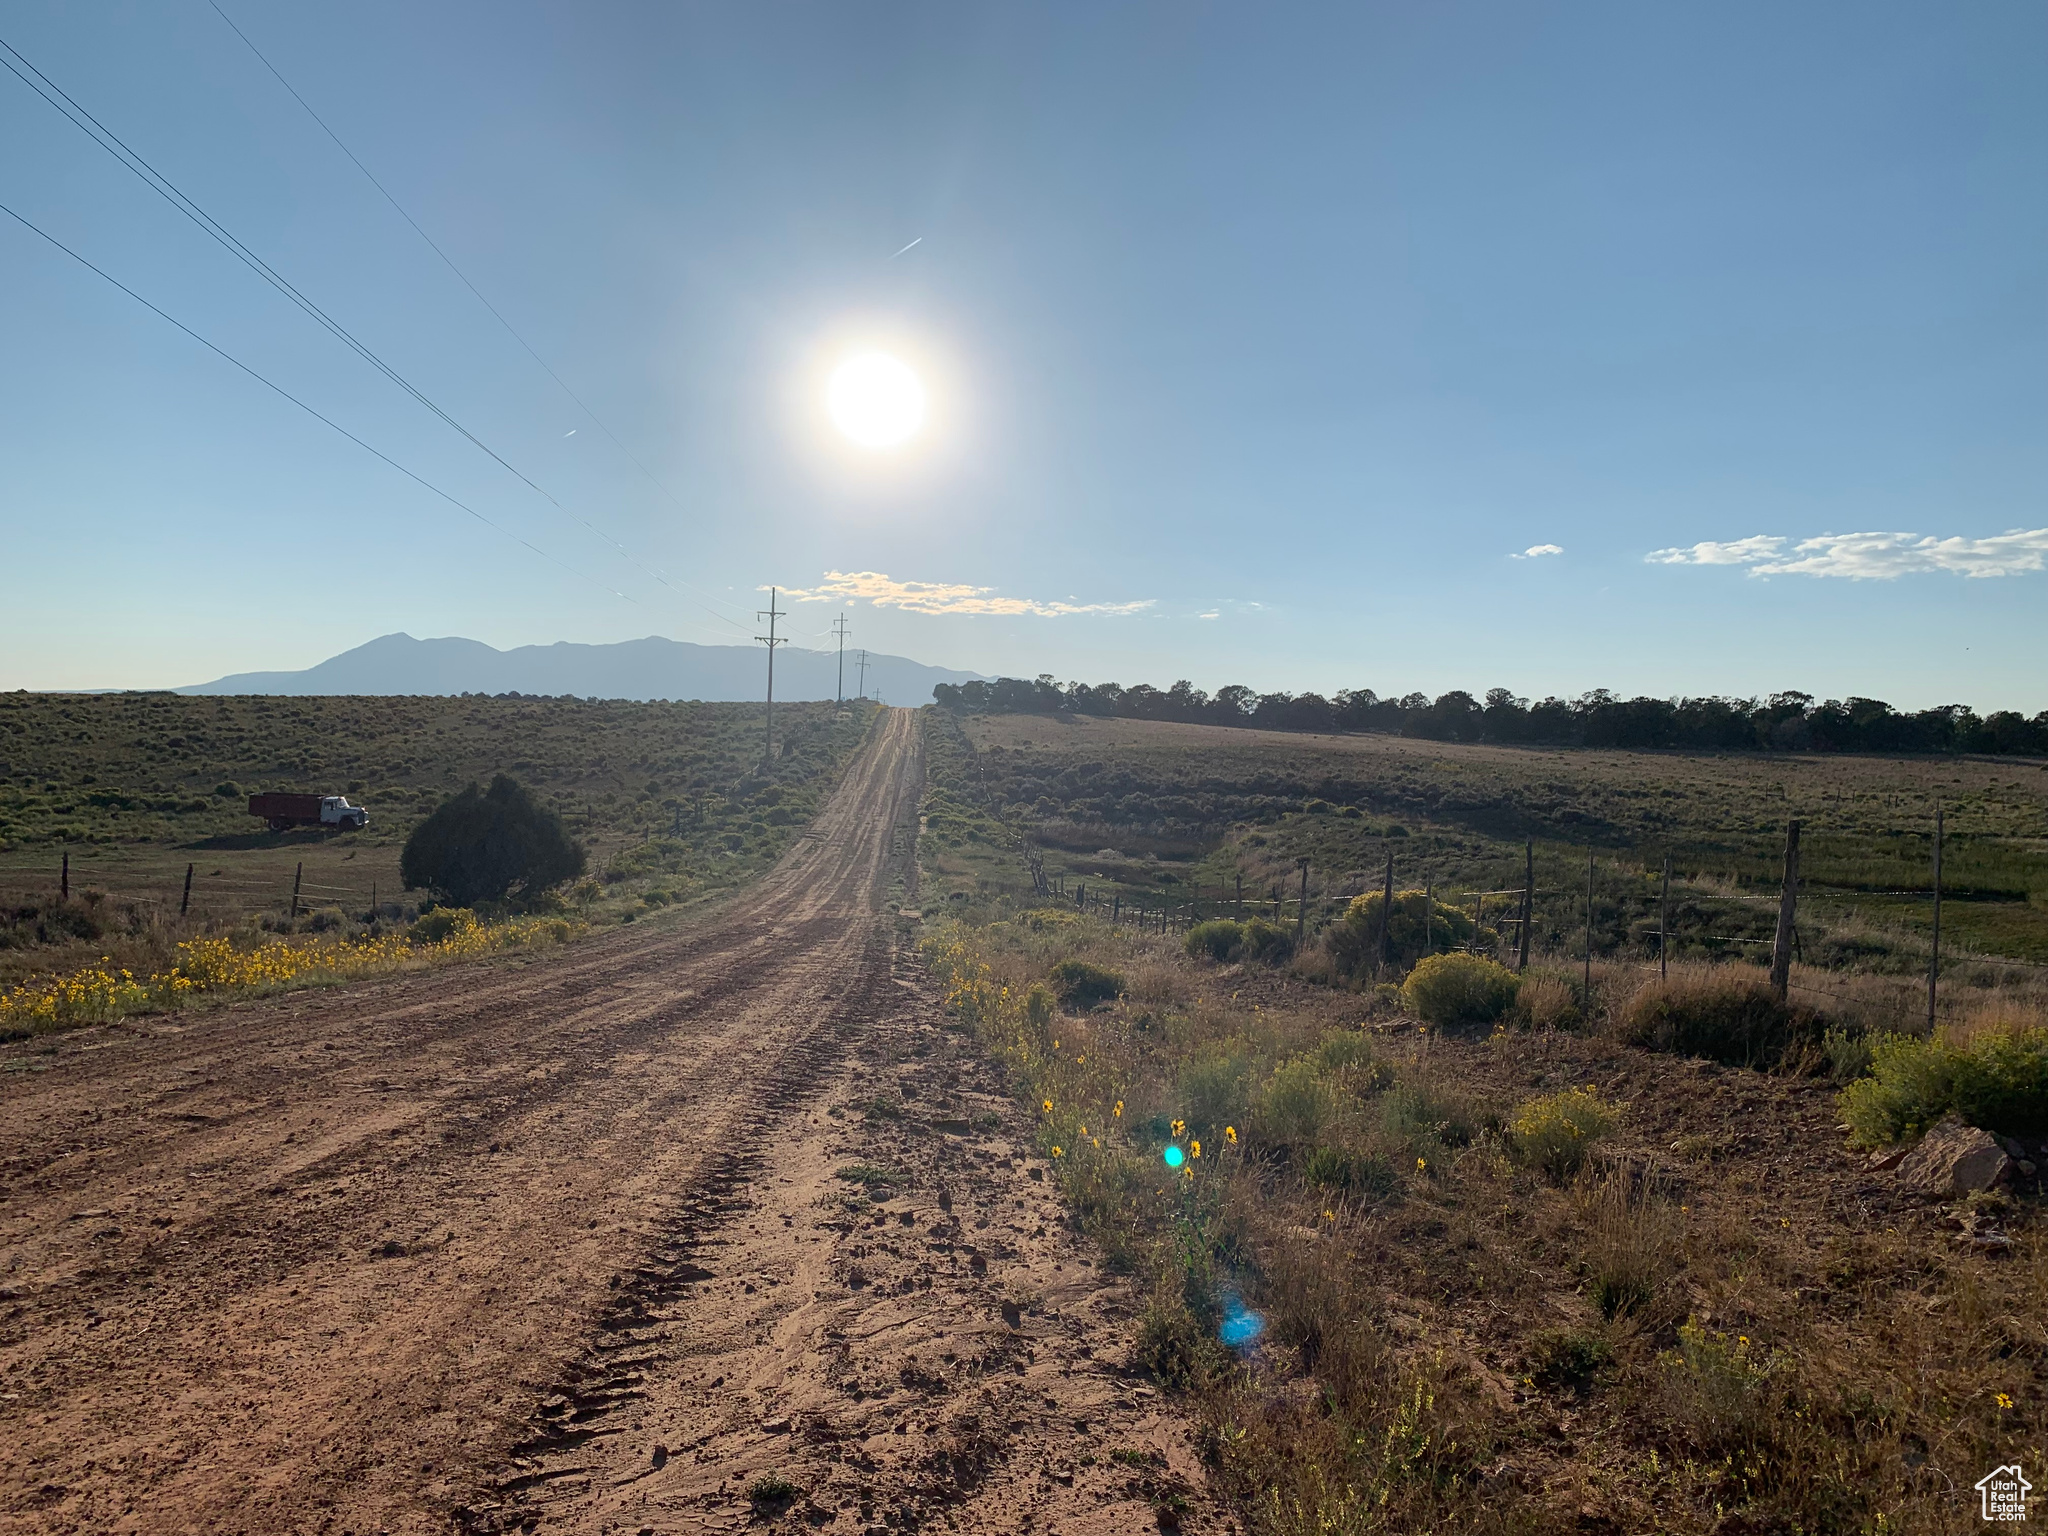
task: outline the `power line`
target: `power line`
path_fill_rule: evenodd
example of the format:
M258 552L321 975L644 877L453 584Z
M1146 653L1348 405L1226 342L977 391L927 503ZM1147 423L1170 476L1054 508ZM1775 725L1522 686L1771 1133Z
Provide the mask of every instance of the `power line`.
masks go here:
M575 576L629 602L634 600L580 571L499 524L384 453L254 369L187 326L5 204L0 204L0 211L124 293L232 365L399 472L492 529Z
M13 58L0 58L2 65L160 196L356 354L561 513L604 542L648 576L674 591L674 587L615 539L566 506L477 437L256 254L6 41L0 38L0 49Z
M371 171L215 0L208 0L212 8L357 169L490 314L637 469L681 511L692 511L663 481L659 479L536 350ZM689 588L713 602L723 601L697 588ZM744 630L744 625L714 613L722 621Z

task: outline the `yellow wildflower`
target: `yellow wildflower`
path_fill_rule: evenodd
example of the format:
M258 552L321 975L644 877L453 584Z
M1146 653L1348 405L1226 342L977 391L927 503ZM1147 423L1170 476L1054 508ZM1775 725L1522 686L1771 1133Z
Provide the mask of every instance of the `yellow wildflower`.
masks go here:
M1232 1145L1236 1144L1238 1140L1238 1134L1233 1126L1226 1126L1224 1134L1227 1142Z

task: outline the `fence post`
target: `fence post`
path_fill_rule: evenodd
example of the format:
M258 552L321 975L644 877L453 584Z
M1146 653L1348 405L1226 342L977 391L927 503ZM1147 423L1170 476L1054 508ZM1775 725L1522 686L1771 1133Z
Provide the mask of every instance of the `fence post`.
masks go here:
M1390 844L1386 856L1380 934L1381 965L1383 969L1391 964L1391 921L1393 913L1394 889L1394 858Z
M1660 979L1668 979L1668 941L1669 929L1671 861L1668 854L1664 857L1660 912L1659 946L1660 950Z
M1943 818L1941 805L1937 802L1935 810L1935 829L1933 863L1933 926L1930 964L1927 987L1927 1019L1930 1036L1935 1027L1940 946L1940 921L1941 917Z
M1425 895L1422 955L1426 957L1433 952L1433 878L1425 877Z
M303 863L299 862L296 866L290 909L290 917L295 920L299 912L300 900L303 872Z
M69 897L69 855L67 850L62 856L62 863L60 879L60 891L61 899L68 901Z
M1243 877L1241 872L1236 875L1236 916L1239 921L1243 921L1244 913L1243 886Z
M1595 855L1589 850L1586 910L1583 992L1583 1004L1589 1018L1591 1013L1590 971L1593 936L1593 912Z
M181 917L185 916L188 911L195 866L189 862L185 873L179 911Z
M1795 817L1787 822L1783 875L1779 908L1770 969L1770 984L1775 994L1782 1000L1787 996L1794 938L1798 876L1800 822Z
M1305 944L1306 922L1306 902L1308 877L1310 862L1309 858L1302 858L1298 861L1300 877L1297 923L1297 937L1296 949L1299 953Z
M1530 944L1530 931L1533 919L1533 838L1525 842L1525 883L1520 906L1520 928L1517 969L1521 972L1526 972L1529 962Z

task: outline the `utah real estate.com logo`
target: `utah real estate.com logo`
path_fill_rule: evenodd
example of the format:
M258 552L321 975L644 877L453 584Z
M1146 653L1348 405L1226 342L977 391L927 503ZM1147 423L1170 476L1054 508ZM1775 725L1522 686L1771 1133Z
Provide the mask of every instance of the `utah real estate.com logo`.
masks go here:
M1980 1492L1982 1517L1986 1522L2007 1523L2023 1523L2026 1519L2025 1499L2032 1486L2023 1476L2020 1463L1995 1468L1974 1486Z

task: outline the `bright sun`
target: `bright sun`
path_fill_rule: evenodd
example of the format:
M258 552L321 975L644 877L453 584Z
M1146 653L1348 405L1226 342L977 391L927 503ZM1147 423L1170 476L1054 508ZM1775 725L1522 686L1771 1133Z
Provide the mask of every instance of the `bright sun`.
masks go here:
M869 352L852 357L838 367L831 376L827 394L828 409L835 424L851 441L867 449L883 450L898 447L917 434L926 419L926 391L915 373L898 358L883 352Z

